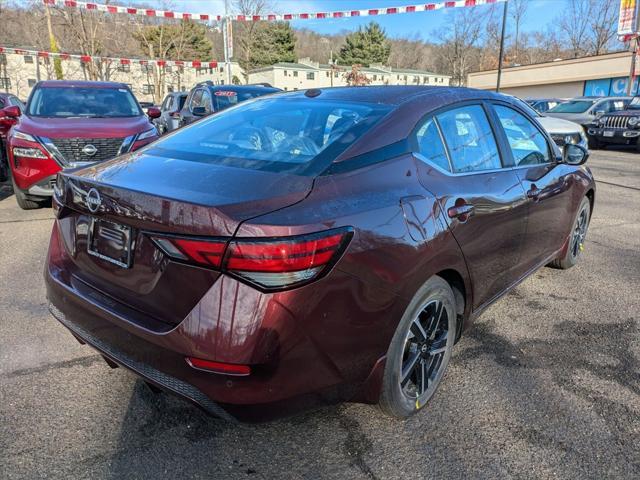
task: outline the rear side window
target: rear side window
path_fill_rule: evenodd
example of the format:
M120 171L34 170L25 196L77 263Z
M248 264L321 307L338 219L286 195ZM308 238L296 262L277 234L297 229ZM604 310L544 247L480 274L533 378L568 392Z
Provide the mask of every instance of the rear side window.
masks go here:
M454 172L461 173L498 169L502 167L496 142L486 115L483 108L479 105L470 105L446 111L436 116L446 143Z
M496 105L494 107L508 140L514 159L516 166L527 165L535 165L550 162L551 158L548 145L546 139L536 126L523 115L512 109L504 106Z
M161 108L163 111L167 111L171 109L173 102L172 98L169 94L165 99L163 103Z
M322 163L324 169L343 151L367 131L389 111L390 107L371 104L325 101L317 99L290 99L273 97L243 103L200 121L171 136L156 142L149 152L156 155L185 160L270 171L285 171L298 174L318 173L316 166Z
M191 111L193 111L193 108L199 106L202 98L202 89L197 89L193 94L190 100L190 102L189 106Z
M428 118L416 133L416 137L419 153L428 161L448 171L451 171L447 154L440 135L437 124L433 118Z
M212 113L211 98L211 96L208 90L203 90L202 93L201 101L200 102L200 106L204 107L206 113L208 114Z

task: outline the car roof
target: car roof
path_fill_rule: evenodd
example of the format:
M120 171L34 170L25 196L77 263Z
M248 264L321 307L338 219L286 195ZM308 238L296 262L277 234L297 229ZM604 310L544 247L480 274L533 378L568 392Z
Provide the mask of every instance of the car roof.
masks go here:
M333 87L308 89L282 93L278 97L300 98L305 97L308 90L320 91L319 95L313 96L325 100L357 102L381 104L396 106L430 96L448 96L452 95L458 97L462 100L466 98L476 98L480 96L487 98L504 99L504 96L490 91L459 87L427 86L395 86Z
M232 91L240 93L240 92L247 91L256 92L254 91L276 92L280 92L281 90L275 87L269 87L261 85L209 85L208 87L214 91Z
M58 80L45 80L40 82L35 86L46 87L73 87L96 88L129 88L125 83L117 82L93 81Z
M594 101L603 100L611 100L630 99L634 97L629 96L604 96L606 97L600 96L578 96L580 97L575 97L570 100L596 100Z

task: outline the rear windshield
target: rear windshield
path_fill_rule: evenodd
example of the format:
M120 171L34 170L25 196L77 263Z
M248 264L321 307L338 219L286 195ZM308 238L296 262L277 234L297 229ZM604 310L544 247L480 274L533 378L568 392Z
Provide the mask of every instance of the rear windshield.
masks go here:
M154 144L147 152L164 157L269 171L286 172L303 175L318 173L389 111L390 107L370 104L326 101L318 99L294 99L272 97L243 103L222 113L213 115L184 128Z
M263 89L249 90L244 90L241 92L230 90L219 90L213 92L213 101L214 111L220 111L235 105L241 102L262 96L267 94L274 93L274 91L261 88Z
M34 91L28 103L27 114L31 116L44 117L59 117L63 118L76 117L98 118L131 117L143 115L133 94L126 88L96 88L74 87L40 87Z
M595 102L591 100L572 100L558 105L552 109L548 110L548 113L583 113L587 111Z

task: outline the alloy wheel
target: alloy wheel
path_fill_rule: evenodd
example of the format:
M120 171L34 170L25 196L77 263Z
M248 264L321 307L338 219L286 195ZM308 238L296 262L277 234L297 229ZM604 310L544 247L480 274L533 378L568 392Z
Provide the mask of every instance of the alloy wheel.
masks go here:
M401 389L404 395L413 400L418 401L434 390L441 376L444 358L446 351L449 333L449 321L447 311L442 301L432 300L425 305L411 324L405 340L399 380Z
M583 246L587 231L588 225L588 219L587 206L584 206L580 212L572 235L571 246L571 252L573 257L576 258L578 257L583 249Z

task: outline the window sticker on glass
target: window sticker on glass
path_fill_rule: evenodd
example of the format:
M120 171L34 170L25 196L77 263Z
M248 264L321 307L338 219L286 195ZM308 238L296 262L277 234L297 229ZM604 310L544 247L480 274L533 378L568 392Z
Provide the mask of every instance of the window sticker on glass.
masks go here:
M237 92L229 91L217 91L213 93L216 96L226 96L228 97L237 95Z

